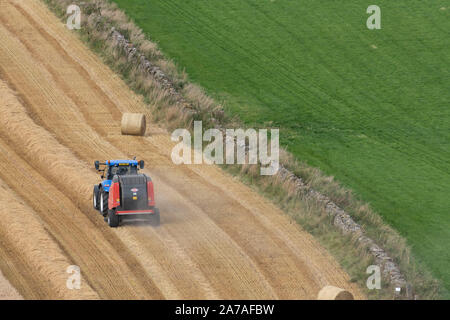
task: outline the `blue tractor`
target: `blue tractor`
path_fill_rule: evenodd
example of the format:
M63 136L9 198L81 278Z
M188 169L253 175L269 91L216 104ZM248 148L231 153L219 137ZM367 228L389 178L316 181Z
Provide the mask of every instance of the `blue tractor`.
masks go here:
M139 170L144 168L144 161L128 160L109 160L102 163L98 161L94 163L96 170L101 173L102 182L94 186L93 193L93 207L100 212L110 227L115 227L119 226L120 222L125 219L136 219L136 218L148 220L154 225L160 225L160 217L159 210L155 206L153 183L150 177L144 174L140 174Z

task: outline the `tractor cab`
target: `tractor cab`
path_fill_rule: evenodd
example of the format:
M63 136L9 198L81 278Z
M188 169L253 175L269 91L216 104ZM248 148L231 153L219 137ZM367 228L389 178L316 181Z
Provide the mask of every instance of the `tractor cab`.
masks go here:
M115 175L134 175L138 174L139 167L137 161L120 162L114 163L116 161L110 161L112 162L108 167L107 172L105 172L105 178L108 180L112 180Z
M111 181L115 175L123 176L124 175L134 175L138 174L139 169L144 169L144 160L139 161L135 160L109 160L101 164L99 161L95 161L95 166L96 170L102 173L101 178L106 180L102 180L102 185L104 189L108 191L111 184ZM99 166L104 166L102 168Z

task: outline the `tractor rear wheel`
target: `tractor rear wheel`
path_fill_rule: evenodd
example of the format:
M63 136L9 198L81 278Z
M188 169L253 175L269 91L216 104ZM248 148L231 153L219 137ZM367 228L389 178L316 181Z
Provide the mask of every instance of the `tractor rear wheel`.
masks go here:
M118 227L120 222L120 218L116 213L114 209L112 210L108 210L107 222L109 226L113 228Z
M109 195L108 193L103 191L104 190L100 190L100 204L99 202L100 208L100 213L105 217L107 216L108 212L108 201Z
M99 210L99 200L98 202L99 189L97 185L95 187L94 185L93 194L93 206L95 210Z

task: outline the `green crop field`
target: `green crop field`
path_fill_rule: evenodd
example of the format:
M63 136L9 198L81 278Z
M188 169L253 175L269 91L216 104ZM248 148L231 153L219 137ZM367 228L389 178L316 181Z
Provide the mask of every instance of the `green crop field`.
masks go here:
M280 143L302 160L334 176L364 199L407 239L415 254L449 290L450 286L450 172L450 3L446 0L360 1L326 0L115 0L153 40L157 41L165 54L187 71L191 80L203 86L209 94L221 101L225 101L229 113L237 115L250 127L280 126ZM366 8L374 3L381 8L381 30L368 30Z

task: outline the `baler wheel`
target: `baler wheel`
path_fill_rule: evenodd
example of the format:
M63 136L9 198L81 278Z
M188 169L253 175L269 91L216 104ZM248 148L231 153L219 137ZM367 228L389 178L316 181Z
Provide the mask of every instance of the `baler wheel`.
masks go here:
M108 210L107 222L110 227L114 228L119 226L120 220L120 218L117 214L116 216L115 210Z
M155 208L155 213L152 215L150 215L150 221L151 225L155 226L159 226L160 224L160 213L158 208Z

